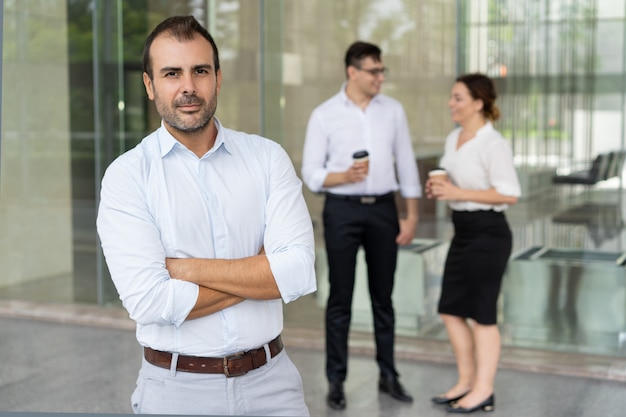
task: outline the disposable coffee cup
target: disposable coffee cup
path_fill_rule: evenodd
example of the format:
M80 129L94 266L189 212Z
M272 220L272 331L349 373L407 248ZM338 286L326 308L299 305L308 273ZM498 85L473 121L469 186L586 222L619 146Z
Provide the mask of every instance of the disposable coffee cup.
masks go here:
M367 151L363 150L353 153L353 161L356 163L365 163L365 173L367 174L369 171L369 155Z
M447 172L442 168L438 168L431 170L428 175L430 179L434 179L446 181L448 178Z
M364 162L368 161L369 157L369 155L367 151L363 150L359 151L358 151L353 154L353 158L354 162Z

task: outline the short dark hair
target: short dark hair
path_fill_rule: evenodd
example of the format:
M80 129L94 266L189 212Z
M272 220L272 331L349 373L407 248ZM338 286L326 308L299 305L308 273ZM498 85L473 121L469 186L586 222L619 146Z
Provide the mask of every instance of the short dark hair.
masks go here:
M359 68L362 60L368 57L372 58L376 62L381 62L381 51L379 47L373 44L361 41L357 41L352 44L348 49L345 56L345 66L346 70L349 66L354 66Z
M482 100L483 104L482 114L489 120L494 121L499 119L500 115L500 111L495 102L497 94L493 81L487 76L481 73L474 73L470 74L465 74L457 77L456 82L461 82L467 87L474 100Z
M159 24L155 28L146 39L143 52L143 71L147 73L152 80L153 77L152 64L150 56L150 49L153 42L156 37L164 33L168 33L176 39L180 41L188 41L192 40L195 34L199 34L207 40L211 45L213 50L214 64L216 73L220 69L218 49L213 38L205 28L192 16L173 16L164 20Z

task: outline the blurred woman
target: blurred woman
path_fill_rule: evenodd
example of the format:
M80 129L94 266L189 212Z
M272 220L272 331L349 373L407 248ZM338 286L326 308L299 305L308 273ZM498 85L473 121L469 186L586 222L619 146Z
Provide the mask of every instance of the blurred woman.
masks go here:
M445 325L456 359L458 379L455 385L431 400L435 403L447 405L447 411L454 413L469 413L479 410L490 411L495 408L494 383L500 355L501 343L497 320L497 303L502 279L512 249L512 235L503 211L510 205L515 204L521 193L510 145L491 124L499 118L500 112L495 104L496 92L492 80L481 74L469 74L458 77L453 87L448 104L452 119L459 126L448 135L440 165L447 173L447 179L433 178L426 182L427 197L447 202L452 211L454 234L446 260L438 311Z

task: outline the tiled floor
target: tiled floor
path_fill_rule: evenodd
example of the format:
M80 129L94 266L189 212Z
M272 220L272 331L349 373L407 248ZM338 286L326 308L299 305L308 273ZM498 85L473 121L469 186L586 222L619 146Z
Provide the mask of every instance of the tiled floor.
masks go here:
M129 400L140 363L141 351L134 337L133 324L122 310L90 306L20 302L0 302L0 351L4 360L0 373L0 415L5 412L131 414ZM327 386L324 375L324 358L319 330L286 328L284 338L288 353L302 374L307 402L312 416L375 417L419 417L442 416L446 414L442 408L431 404L429 398L448 387L456 377L449 350L443 343L399 338L398 366L404 386L413 394L415 401L410 405L401 404L377 392L377 368L372 356L372 345L367 334L354 334L352 338L349 375L345 385L348 407L340 412L331 410L324 404ZM626 408L626 361L614 358L580 355L556 355L549 352L505 349L497 379L495 417L563 417L567 416L604 417L623 416Z

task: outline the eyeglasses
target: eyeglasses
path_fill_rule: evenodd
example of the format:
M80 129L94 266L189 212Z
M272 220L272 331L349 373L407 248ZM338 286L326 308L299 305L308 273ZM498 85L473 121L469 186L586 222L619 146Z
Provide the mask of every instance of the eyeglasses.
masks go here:
M379 68L375 68L367 69L356 67L358 70L362 71L367 72L373 76L376 77L382 75L388 75L389 71L389 68L385 67Z

